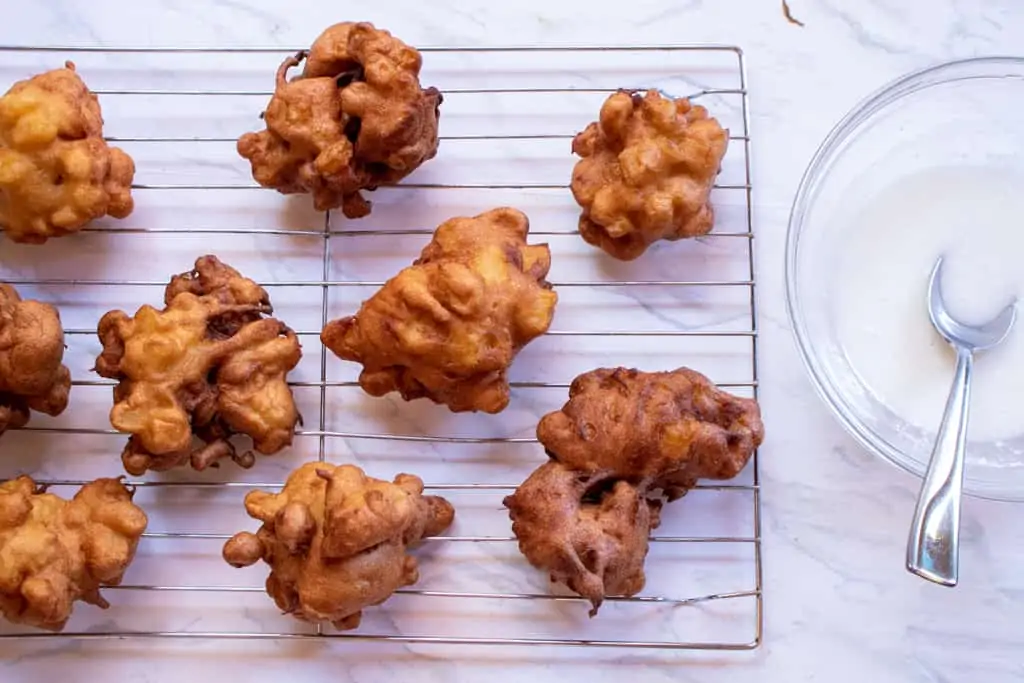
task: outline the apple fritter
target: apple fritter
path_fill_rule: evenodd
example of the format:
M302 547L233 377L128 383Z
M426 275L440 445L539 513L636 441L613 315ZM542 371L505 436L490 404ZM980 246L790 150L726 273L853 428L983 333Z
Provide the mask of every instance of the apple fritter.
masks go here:
M582 209L578 230L585 241L600 248L615 258L627 261L637 259L656 241L696 237L707 233L713 228L714 214L709 197L728 145L728 132L701 106L691 104L686 98L670 99L651 89L644 94L622 91L613 94L603 104L598 121L590 124L573 139L572 151L582 158L575 164L570 188Z
M96 373L117 380L110 419L114 429L131 434L121 458L128 473L141 476L148 470L163 471L186 464L199 471L218 464L219 459L229 458L245 468L254 465L253 452L238 453L229 438L236 433L251 437L256 452L271 455L290 445L299 416L286 376L300 361L301 349L296 333L271 315L273 310L266 290L209 254L198 259L193 271L174 276L165 291L163 310L145 304L132 316L115 309L101 318L97 332L104 348L96 363ZM203 444L194 448L194 436Z
M537 438L564 465L578 471L604 471L648 489L661 489L671 501L681 496L698 479L728 480L738 475L763 439L763 426L758 405L753 399L741 398L717 388L707 377L687 367L668 372L646 372L622 368L602 368L580 375L571 383L568 402L559 410L545 415L538 424Z
M423 62L420 53L385 31L365 22L343 22L330 27L319 36L310 49L284 61L277 72L275 92L264 113L265 131L245 133L236 144L240 155L251 162L253 177L260 184L286 194L311 193L316 210L340 208L347 217L358 218L370 214L371 206L361 191L396 184L437 154L441 95L436 88L421 88L419 77ZM288 72L306 61L301 75L288 79Z
M90 91L76 72L74 63L67 62L64 68L52 70L14 84L0 100L0 227L13 242L41 244L52 238L76 232L90 222L107 215L123 219L133 211L131 188L135 170L133 159L120 149L108 146L103 137L103 119L97 96Z
M119 585L126 570L134 558L139 540L148 524L146 513L132 502L134 491L117 479L99 479L83 486L70 501L47 492L27 475L0 484L0 614L10 622L60 632L72 614L74 603L79 600L102 608L110 606L100 593L100 587Z
M542 417L536 435L550 457L505 501L521 551L530 563L591 602L593 617L607 595L632 597L646 584L643 569L650 531L658 526L663 504L680 498L701 479L726 480L738 475L765 437L758 403L722 391L701 374L685 367L671 372L646 372L623 368L602 368L582 374L571 383L568 402L560 409Z
M54 416L61 414L68 405L71 382L70 370L63 364L65 340L59 312L52 305L32 300L23 300L13 286L0 282L0 436L8 429L19 429L29 422L32 411Z
M582 472L552 460L536 469L504 502L513 521L513 532L519 541L520 550L534 565L548 572L553 582L561 583L591 602L591 616L596 615L606 595L634 595L643 589L646 579L643 568L648 551L648 536L660 523L661 501L647 497L634 485L605 472Z
M425 397L454 411L501 412L509 403L508 369L522 347L549 329L558 297L545 279L550 267L550 254L547 244L528 245L529 221L523 213L511 208L498 208L470 218L454 218L443 223L413 265L403 270L361 306L357 315L329 322L322 332L322 342L338 357L364 365L358 382L367 393L377 397L396 391L407 401Z
M358 628L364 608L381 604L397 590L418 581L418 562L406 551L426 537L440 534L454 522L454 508L443 498L423 495L423 481L412 474L398 474L392 483L367 476L359 467L313 462L301 466L290 475L282 491L276 494L255 490L246 495L245 506L249 515L263 523L257 533L241 532L229 539L222 550L225 561L236 567L248 566L262 560L272 568L265 589L282 611L301 620L314 623L329 622L342 631Z

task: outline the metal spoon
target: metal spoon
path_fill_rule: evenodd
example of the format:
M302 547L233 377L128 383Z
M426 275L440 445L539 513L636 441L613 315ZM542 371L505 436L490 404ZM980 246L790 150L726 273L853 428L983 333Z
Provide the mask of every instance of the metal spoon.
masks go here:
M926 579L945 586L955 586L958 581L959 526L970 391L974 353L996 346L1006 338L1016 319L1016 298L994 318L981 326L970 326L956 320L948 311L942 296L941 277L943 261L941 256L932 269L927 300L930 319L936 330L956 350L957 362L954 378L915 510L908 544L906 564L908 571Z

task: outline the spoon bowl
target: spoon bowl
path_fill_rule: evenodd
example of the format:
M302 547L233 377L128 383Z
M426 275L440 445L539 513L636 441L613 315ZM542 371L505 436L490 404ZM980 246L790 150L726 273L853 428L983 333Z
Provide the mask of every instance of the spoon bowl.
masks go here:
M987 350L1001 343L1011 331L1016 318L1016 299L1010 303L995 317L982 325L973 326L962 323L954 318L949 312L942 294L941 282L944 258L940 256L931 272L927 297L927 305L930 319L935 329L944 339L955 347L960 346L976 351Z

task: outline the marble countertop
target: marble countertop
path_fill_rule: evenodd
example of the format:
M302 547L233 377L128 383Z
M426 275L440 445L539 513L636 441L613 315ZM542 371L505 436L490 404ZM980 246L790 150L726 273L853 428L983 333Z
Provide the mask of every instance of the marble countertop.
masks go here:
M302 46L335 20L368 19L417 46L718 43L740 45L747 57L758 306L760 398L769 435L759 455L764 603L764 642L755 650L731 652L452 646L360 641L326 643L282 640L0 640L0 681L22 682L67 675L81 681L280 680L382 681L390 675L413 681L615 680L626 677L647 681L1014 681L1024 679L1024 531L1017 506L971 499L965 509L960 587L952 591L914 579L903 570L904 545L918 481L871 456L849 438L815 395L797 356L784 306L783 251L789 205L805 164L833 123L867 93L906 71L954 57L1014 53L1024 32L1024 7L994 0L930 2L791 0L792 24L773 0L638 0L603 9L586 2L423 2L382 0L353 15L314 0L188 3L178 0L72 2L47 0L4 12L0 45L169 46ZM370 628L428 632L442 619L447 629L470 635L559 635L578 627L589 637L705 640L753 637L750 602L718 615L711 605L649 621L641 612L612 611L605 623L579 625L579 603L559 603L554 617L507 603L483 604L439 617L429 603L406 603L367 619ZM93 630L140 629L272 631L289 628L258 593L203 595L117 591L132 607L80 608L74 626ZM0 246L0 267L22 278L59 272L63 277L162 279L166 269L185 270L199 245L183 239L119 236L119 246L160 260L129 259L115 271L104 249L113 237L92 234L41 252ZM526 354L516 379L534 382L609 362L664 366L694 359L718 382L749 383L743 348L711 348L689 340L631 348L555 337ZM527 436L538 414L562 403L564 389L524 394L500 422L446 417L434 409L342 397L329 404L326 429L479 435ZM620 324L640 329L735 329L743 326L743 302L725 293L702 301L700 320L673 312L680 299L670 287L630 294L570 292L561 329L597 329L606 321L593 310L614 311ZM510 481L532 467L538 455L451 448L432 460L435 446L384 451L357 439L329 439L328 458L356 460L383 473L414 466L430 481ZM156 229L184 224L308 228L314 213L266 192L248 202L176 191L161 192L131 219ZM231 136L263 98L233 99L201 109L137 100L132 111L106 106L107 121L125 137L154 135L154 121L169 135ZM46 478L84 478L117 468L115 442L102 435L60 441L34 432L0 444L2 462ZM100 88L162 86L188 76L197 87L238 87L239 79L260 79L266 65L226 58L213 66L197 58L173 64L83 56L83 67L108 79ZM513 580L488 568L520 561L513 554L461 543L465 549L423 559L424 581L436 591L547 591L544 579L519 566ZM198 540L150 547L127 579L160 585L260 585L263 569L236 576L220 562L217 545ZM743 558L721 549L662 560L650 570L660 592L687 596L753 587L750 547ZM229 144L217 150L130 148L140 164L139 182L151 184L229 183L247 180ZM159 525L221 534L252 527L238 506L241 489L211 494L140 490L161 510ZM219 236L214 249L260 280L318 280L310 270L310 246L297 237L285 246L252 236ZM379 280L407 261L422 242L399 237L393 244L350 239L331 265L333 278L355 282ZM710 497L683 501L673 535L749 535L750 499ZM663 249L641 270L597 268L574 238L552 236L552 250L564 255L552 276L563 282L603 277L679 279ZM743 279L746 240L722 237L681 246L695 279ZM501 151L454 146L429 177L506 183L524 170L499 163ZM152 297L153 287L135 287L116 294L61 295L71 328L87 329L101 309L134 306ZM472 535L503 519L499 498L462 493L459 534ZM279 480L290 467L318 452L316 438L299 439L295 452L246 472L211 475L254 482ZM293 327L313 332L319 325L320 299L310 302L301 289L280 288L278 307ZM534 194L510 192L504 201L526 203L536 231L552 225L566 206ZM106 388L98 387L64 418L61 425L86 426L104 419ZM690 84L727 88L728 66L683 62ZM424 204L415 218L431 226L477 201L461 194L457 200ZM514 102L452 105L463 125L479 124L481 111L522 111ZM42 56L5 57L0 86L48 62ZM561 177L566 167L539 148L529 171L537 183ZM728 230L745 230L743 198L720 195ZM579 103L560 100L537 106L537 114L566 123ZM599 55L572 68L591 74L634 68ZM91 346L76 339L69 352L76 377L88 371ZM311 337L298 380L319 380L319 354ZM410 220L381 192L374 221ZM735 134L743 122L736 102L715 101ZM351 308L367 290L351 286L348 296L331 302L332 316ZM722 183L744 183L741 154L725 164ZM319 391L309 390L297 398L315 416ZM550 63L499 72L514 79ZM343 380L353 373L339 364L328 371ZM484 83L498 75L473 63ZM249 80L242 88L267 89L265 82Z

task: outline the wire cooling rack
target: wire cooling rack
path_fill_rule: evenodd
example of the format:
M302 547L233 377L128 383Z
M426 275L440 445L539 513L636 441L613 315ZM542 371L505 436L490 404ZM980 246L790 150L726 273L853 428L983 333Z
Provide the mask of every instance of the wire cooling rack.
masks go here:
M94 326L104 311L160 302L169 275L190 269L196 256L212 252L269 288L278 316L300 332L305 355L291 382L305 420L292 449L242 470L231 464L201 474L185 470L131 480L151 523L122 586L104 590L112 606L106 611L80 604L65 632L54 634L0 625L5 649L25 639L155 639L385 640L417 645L532 645L724 650L754 649L761 641L763 620L760 519L757 456L740 478L721 484L704 484L666 509L647 561L648 586L635 598L610 598L595 619L588 619L586 602L553 586L518 554L501 500L545 458L532 433L539 416L562 405L571 377L597 366L628 365L653 370L689 365L735 393L757 397L757 377L749 115L743 52L735 46L424 49L424 82L443 91L440 154L401 186L373 192L374 212L358 222L311 211L308 197L287 198L256 186L233 144L245 130L258 130L277 64L295 49L1 47L0 82L7 83L72 60L103 106L108 139L136 158L135 213L125 221L101 221L76 235L31 248L0 241L0 278L62 310L74 383L70 408L59 418L34 417L29 428L7 434L0 444L0 477L28 473L67 496L88 479L121 474L118 456L125 438L109 429L110 384L90 371L99 348ZM531 218L531 242L550 242L559 307L552 330L523 351L512 370L513 404L499 416L453 415L430 403L368 398L358 389L357 369L336 360L318 343L319 330L328 319L350 313L378 286L413 259L440 221L506 204L523 209ZM355 462L376 477L412 470L457 506L454 528L419 548L421 581L366 612L360 629L341 633L300 623L278 613L263 590L266 566L234 571L220 560L220 546L233 532L257 526L243 512L241 500L250 488L278 489L291 469L308 459ZM730 130L730 144L715 191L716 228L708 237L657 246L636 263L617 263L582 242L574 230L578 211L566 186L573 163L570 138L595 117L603 99L616 88L655 88L701 102Z

